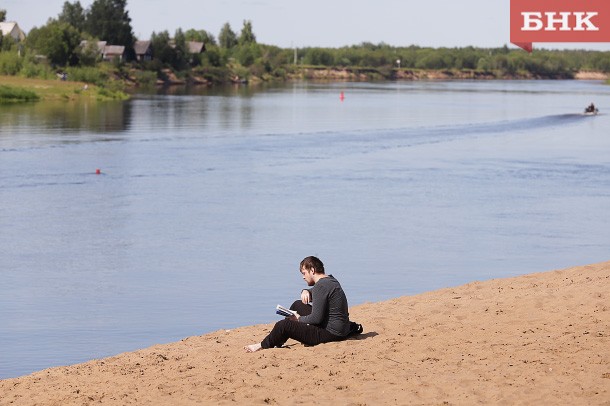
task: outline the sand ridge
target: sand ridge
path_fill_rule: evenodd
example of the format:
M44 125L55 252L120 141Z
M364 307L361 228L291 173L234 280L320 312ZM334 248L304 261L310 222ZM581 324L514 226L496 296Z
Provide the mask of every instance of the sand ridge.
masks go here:
M610 405L610 262L509 278L472 283L413 296L406 296L378 303L368 303L350 308L351 318L363 324L366 331L356 339L310 347L289 340L287 348L265 350L247 354L242 346L262 339L273 325L268 324L225 330L81 364L44 370L27 376L0 381L0 405L63 405L104 404L109 405L281 404L335 404L358 405L391 404L565 404Z

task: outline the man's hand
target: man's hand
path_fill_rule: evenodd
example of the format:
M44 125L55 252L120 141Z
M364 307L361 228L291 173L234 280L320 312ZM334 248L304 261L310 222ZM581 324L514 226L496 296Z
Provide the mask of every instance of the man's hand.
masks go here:
M288 318L289 320L298 321L298 320L300 317L300 315L299 314L295 312L293 316L289 316Z
M309 291L304 289L301 293L301 299L304 304L309 304L311 300L310 292Z

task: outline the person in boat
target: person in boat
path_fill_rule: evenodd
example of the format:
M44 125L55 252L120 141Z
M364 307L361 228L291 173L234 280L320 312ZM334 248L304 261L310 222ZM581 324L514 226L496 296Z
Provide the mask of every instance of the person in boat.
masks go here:
M587 113L593 113L597 111L595 106L593 102L585 109L586 114Z
M277 322L270 333L261 342L245 346L246 352L254 352L259 350L283 346L288 339L293 339L310 346L329 342L345 340L351 335L347 298L338 281L331 275L326 275L322 261L315 257L311 256L302 260L300 264L300 271L306 283L313 288L302 290L301 299L292 304L291 310L296 310L296 315L289 317Z

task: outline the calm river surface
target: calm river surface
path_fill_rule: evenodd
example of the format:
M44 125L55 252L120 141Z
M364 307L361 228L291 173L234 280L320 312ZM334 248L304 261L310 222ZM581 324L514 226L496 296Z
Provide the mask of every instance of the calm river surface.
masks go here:
M276 321L275 304L291 304L304 285L297 267L303 257L316 254L342 283L352 306L471 282L610 260L610 86L588 81L425 82L313 84L301 83L258 89L244 87L170 95L139 95L127 102L83 105L46 103L0 106L0 378L14 377L49 367L82 362L222 329ZM580 114L586 105L594 100L602 114L591 118Z

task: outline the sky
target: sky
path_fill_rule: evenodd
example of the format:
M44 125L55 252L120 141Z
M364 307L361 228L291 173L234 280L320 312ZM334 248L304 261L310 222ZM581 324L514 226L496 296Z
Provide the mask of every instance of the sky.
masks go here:
M133 32L138 39L149 39L152 33L167 30L172 36L176 29L203 29L218 37L221 28L227 21L238 35L245 19L251 21L257 42L286 48L319 47L338 47L356 45L365 42L377 44L382 42L394 46L451 47L500 47L510 45L510 0L416 0L310 0L298 3L288 0L171 0L127 0L127 8L132 21ZM7 21L16 21L26 33L33 27L44 25L49 17L56 17L61 11L65 0L0 0L0 9L7 9ZM561 49L585 49L610 51L610 43L549 43L545 44L534 44L534 48ZM82 6L87 9L94 0L80 0Z

